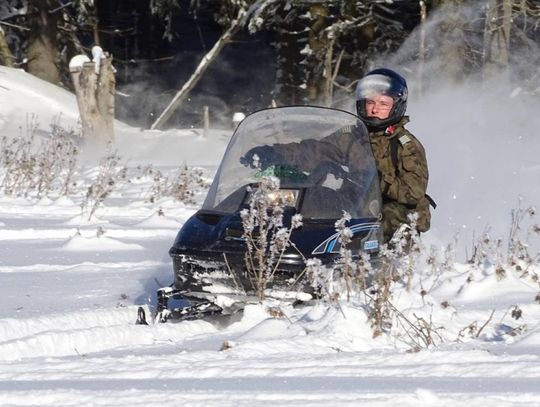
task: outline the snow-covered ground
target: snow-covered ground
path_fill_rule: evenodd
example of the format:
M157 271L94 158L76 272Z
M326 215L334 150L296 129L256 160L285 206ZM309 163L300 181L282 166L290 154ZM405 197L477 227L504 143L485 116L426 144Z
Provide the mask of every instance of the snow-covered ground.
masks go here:
M324 406L328 405L405 406L540 406L540 333L539 264L520 263L521 269L508 266L505 258L499 260L505 271L499 270L486 241L483 247L487 260L468 265L450 249L445 257L443 247L452 242L446 219L434 218L433 232L425 238L437 248L436 270L428 265L416 267L411 290L396 288L393 303L404 315L395 320L392 332L375 338L359 299L337 305L320 304L296 309L281 304L284 316L270 316L267 305L250 304L241 319L224 328L203 321L135 326L137 306L150 303L158 287L171 283L172 267L167 252L179 227L197 208L204 195L197 195L195 204L186 205L167 198L151 203L146 199L151 181L148 177L122 186L104 203L91 223L81 217L80 199L59 198L28 199L0 196L0 406L121 406L186 405L195 406ZM211 178L231 133L215 129L207 140L195 129L163 132L142 131L117 123L119 153L130 165L151 164L162 170L183 163L200 167ZM43 133L53 119L75 128L78 115L73 95L16 70L0 67L0 136L24 130L29 114L36 113ZM539 165L526 162L515 177L538 192ZM412 351L421 338L407 327L407 321L426 321L424 334L435 343L417 352ZM453 160L433 144L432 173L442 178L444 164ZM510 229L510 215L504 212L500 218L488 220L495 226ZM446 209L457 225L463 205ZM445 173L446 187L465 187ZM474 173L474 163L468 163L467 171ZM458 147L468 152L470 143ZM80 176L90 178L91 171Z

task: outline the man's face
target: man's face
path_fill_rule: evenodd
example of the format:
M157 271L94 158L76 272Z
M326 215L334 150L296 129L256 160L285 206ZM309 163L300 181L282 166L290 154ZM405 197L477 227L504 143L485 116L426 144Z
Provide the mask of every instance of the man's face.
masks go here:
M367 99L365 103L366 113L367 117L375 117L383 120L388 118L392 109L394 103L392 97L384 95L375 95Z

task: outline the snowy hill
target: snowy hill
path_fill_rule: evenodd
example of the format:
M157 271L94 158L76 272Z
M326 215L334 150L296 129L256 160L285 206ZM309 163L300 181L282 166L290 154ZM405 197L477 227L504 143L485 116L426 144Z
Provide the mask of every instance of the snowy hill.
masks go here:
M68 129L78 129L79 114L75 95L66 90L39 79L21 70L0 66L0 135L12 136L26 131L31 121L37 126L39 132L49 132L51 123L56 123ZM115 127L116 145L121 156L132 163L159 163L163 165L179 165L186 162L190 165L200 165L215 166L220 160L231 134L233 130L212 130L207 140L203 138L201 129L175 130L164 132L145 131L131 127L117 120Z
M434 136L423 138L431 157L433 195L437 197L443 215L435 214L433 230L424 242L423 257L402 260L414 270L409 286L395 285L392 305L396 306L392 329L374 339L362 297L298 308L281 303L251 304L239 320L224 328L202 321L135 326L137 306L153 302L156 289L172 282L172 267L167 252L180 225L200 206L205 190L199 190L193 203L181 203L165 195L151 200L154 173L144 172L121 185L100 205L91 221L81 215L84 188L72 197L25 198L0 195L0 406L137 406L170 405L231 406L424 406L540 406L540 268L534 250L531 258L493 238L477 241L474 261L466 265L458 248L452 246L453 226L466 224L487 204L471 191L491 197L505 189L510 196L504 206L497 201L483 211L490 225L505 231L510 228L509 208L515 207L516 193L526 188L529 204L538 203L538 166L533 159L539 150L528 151L536 145L525 132L529 123L519 123L520 136L508 135L506 127L484 139L480 116L474 116L476 139L466 132L471 122L463 119L450 125L454 116L430 110L430 98L413 105L415 132ZM215 129L206 140L195 130L143 131L117 123L118 151L130 167L152 165L161 172L183 163L202 167L203 177L211 178L231 133ZM64 126L77 126L76 102L73 95L16 70L0 67L0 131L4 137L25 128L28 114L38 114L42 135L60 112ZM535 243L533 232L524 227L515 233L516 241ZM80 182L90 182L98 171L93 167L79 171ZM477 161L470 158L489 145L498 146ZM536 223L536 214L524 211L525 221ZM500 155L506 157L507 174L501 167ZM489 173L498 174L496 182L486 182ZM267 312L269 306L282 308L279 314ZM479 179L487 185L487 191L475 183ZM509 185L499 186L500 177Z
M78 111L75 96L62 88L41 80L21 70L0 66L0 130L2 135L16 133L20 126L24 126L32 115L36 115L42 129L47 129L50 123L60 121L67 127L75 127L78 119Z

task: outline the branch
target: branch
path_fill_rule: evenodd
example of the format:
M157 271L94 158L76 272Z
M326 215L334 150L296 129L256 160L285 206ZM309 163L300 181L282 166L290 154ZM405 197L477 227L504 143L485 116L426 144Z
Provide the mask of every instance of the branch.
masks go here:
M493 316L495 312L495 309L493 309L488 319L487 320L480 328L477 332L475 336L478 338L483 330L488 324L492 319Z
M49 14L53 14L57 12L58 11L62 10L62 9L70 6L74 3L71 1L67 3L62 5L62 4L58 7L54 9L48 11Z
M0 21L0 25L4 25L9 27L16 28L22 31L30 31L30 29L19 25L8 23L4 21Z
M204 56L196 69L190 78L177 93L173 99L152 125L150 129L161 129L169 119L176 109L178 108L189 93L195 86L208 68L210 64L219 54L222 49L241 28L245 26L247 22L256 10L263 8L275 0L258 0L246 11L240 9L235 19L231 21L230 25L223 35L217 41L209 52Z

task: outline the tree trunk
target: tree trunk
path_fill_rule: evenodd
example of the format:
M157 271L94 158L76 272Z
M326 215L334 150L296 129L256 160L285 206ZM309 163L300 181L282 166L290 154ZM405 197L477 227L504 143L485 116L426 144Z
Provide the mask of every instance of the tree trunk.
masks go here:
M323 92L324 106L330 107L332 103L333 97L333 91L334 71L333 67L334 45L334 39L329 39L326 49L324 67L323 75L325 79L324 84Z
M484 68L483 66L484 79L488 79L497 75L508 75L509 55L509 45L512 9L512 2L509 0L490 0L486 17L486 24L484 36Z
M467 76L467 67L472 62L468 59L467 46L467 22L463 17L461 11L463 8L463 0L447 0L439 2L439 12L442 18L438 24L436 33L428 40L433 44L429 47L436 48L438 57L434 64L430 63L430 75L426 75L425 70L427 66L423 66L423 81L422 85L425 90L434 83L438 83L440 76L455 82L460 82Z
M60 83L61 79L60 73L57 64L57 57L59 54L58 46L56 38L59 13L49 13L49 11L57 7L58 3L52 0L30 0L28 7L28 12L30 27L30 35L28 41L28 72L40 78L55 84Z
M9 67L13 67L14 65L14 58L8 45L5 36L5 34L2 28L0 26L0 62L4 65Z
M303 33L304 25L297 19L291 22L285 21L286 11L279 10L280 16L280 23L276 26L275 31L276 67L276 74L274 90L277 105L288 105L303 104L307 102L306 91L303 87L297 85L306 82L306 75L305 70L299 62L300 51L299 40Z
M315 3L309 8L309 12L313 21L309 28L308 37L308 43L311 53L306 57L308 73L307 89L308 99L310 103L314 103L318 101L324 93L325 82L323 79L328 62L327 60L328 56L333 57L333 43L323 36L323 32L327 25L327 21L329 12L327 6L321 3ZM326 72L326 74L331 76L333 72Z
M330 39L326 52L325 67L324 78L325 76L324 91L324 106L331 107L333 103L334 87L337 75L338 75L342 59L345 51L342 49L339 54L336 60L335 64L333 63L334 47L334 39Z
M81 119L84 142L86 146L98 151L103 151L110 144L114 142L114 107L115 79L114 70L112 66L112 57L107 55L106 57L101 59L99 74L95 73L95 62L90 62L84 63L83 67L78 67L71 69L71 75L75 90Z

